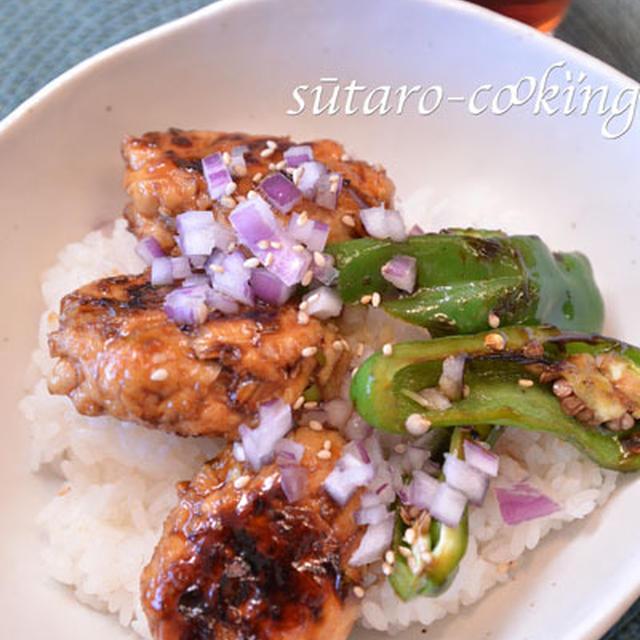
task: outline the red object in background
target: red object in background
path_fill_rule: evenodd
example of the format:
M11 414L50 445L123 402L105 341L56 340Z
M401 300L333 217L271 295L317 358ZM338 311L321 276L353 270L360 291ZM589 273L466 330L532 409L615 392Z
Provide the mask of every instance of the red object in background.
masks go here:
M569 7L570 0L470 0L475 3L535 27L542 31L551 31L557 27Z

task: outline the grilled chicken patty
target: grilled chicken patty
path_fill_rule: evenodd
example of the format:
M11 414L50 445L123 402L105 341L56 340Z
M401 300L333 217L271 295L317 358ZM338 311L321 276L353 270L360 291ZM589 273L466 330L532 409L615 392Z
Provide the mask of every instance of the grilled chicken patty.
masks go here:
M153 637L159 640L296 640L345 640L356 618L358 609L349 591L361 578L360 570L348 567L347 562L359 543L363 528L356 526L353 515L359 504L358 493L343 507L339 507L323 489L322 484L340 456L345 440L336 432L317 432L301 427L290 437L306 447L301 463L308 473L308 493L295 504L287 500L281 487L280 471L275 464L265 466L255 475L234 458L229 447L216 459L204 465L190 483L184 483L179 489L179 503L165 521L163 534L141 579L142 602ZM321 460L316 454L324 449L326 440L330 443L331 458Z
M327 325L312 317L307 324L298 324L298 309L293 302L277 308L259 304L253 308L244 308L234 317L212 312L204 324L192 327L180 326L168 319L163 309L163 299L171 287L153 287L146 274L112 277L91 283L64 297L61 303L60 328L49 336L50 354L58 359L49 381L50 393L69 395L80 414L99 415L103 413L182 435L235 435L239 423L251 420L259 404L277 397L292 404L309 384L316 382L329 398L336 391L347 365L347 354L333 346L340 336ZM317 347L318 353L306 358L301 354L306 347Z
M286 137L252 136L245 134L170 129L166 132L151 132L138 137L126 137L122 146L122 153L126 164L124 185L131 199L124 212L132 232L139 237L154 236L166 251L175 250L175 216L185 211L211 209L220 221L225 220L230 210L218 202L212 203L202 171L201 159L215 152L227 152L240 145L246 145L249 149L245 155L247 175L234 177L237 187L234 195L246 196L248 192L258 188L260 176L265 177L282 161L284 151L295 144ZM329 243L365 235L359 215L359 208L391 204L394 188L384 171L361 161L346 160L343 147L330 139L306 143L313 148L314 159L322 163L331 171L340 172L344 178L343 188L338 199L336 210L331 211L305 198L293 208L294 212L307 211L310 218L326 223L330 228ZM268 139L276 144L274 151L266 156Z

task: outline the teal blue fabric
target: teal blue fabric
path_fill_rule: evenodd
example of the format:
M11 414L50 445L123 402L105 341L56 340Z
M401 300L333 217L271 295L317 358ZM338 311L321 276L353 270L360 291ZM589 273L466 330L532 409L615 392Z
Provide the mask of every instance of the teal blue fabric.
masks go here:
M0 0L0 118L5 116L28 97L58 75L78 62L103 49L136 34L194 11L210 2L200 0ZM589 51L600 54L615 65L618 60L607 43L604 21L597 21L588 19L598 10L605 11L605 5L612 9L621 9L621 0L577 0L558 35ZM603 640L640 640L640 599L615 627L604 636ZM619 27L626 33L638 34L638 0L628 0L632 25L623 17L624 11L620 10ZM629 47L624 56L620 56L618 66L634 76L640 66L625 68L629 63ZM554 640L553 630L549 630L549 640ZM621 31L617 30L617 38L611 41L618 41ZM640 60L636 54L635 63ZM477 640L471 638L457 640ZM588 11L579 12L586 7Z

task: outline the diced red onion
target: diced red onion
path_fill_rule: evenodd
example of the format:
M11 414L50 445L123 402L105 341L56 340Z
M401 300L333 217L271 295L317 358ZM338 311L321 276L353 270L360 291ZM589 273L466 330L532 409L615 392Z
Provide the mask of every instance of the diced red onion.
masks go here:
M424 231L419 224L415 224L408 230L408 235L411 236L424 235Z
M250 278L250 284L256 296L270 304L276 306L280 306L286 302L292 295L294 288L286 285L274 274L263 268L256 268L252 270Z
M408 444L405 456L410 470L418 469L422 469L430 454L428 450Z
M399 289L410 293L414 290L417 276L416 259L410 256L400 255L393 258L383 265L381 272L383 278Z
M369 507L363 507L354 513L354 518L357 525L374 525L379 523L388 518L389 512L386 506L382 504Z
M299 463L301 460L305 449L304 445L293 440L285 438L283 438L276 443L274 450L278 464L284 464ZM280 461L280 457L282 457L282 461Z
M307 493L308 489L308 469L299 465L289 465L285 466L280 466L281 482L282 489L286 497L289 502L296 502L303 498Z
M516 525L522 522L546 516L560 510L560 506L548 497L527 483L518 483L510 489L496 488L495 493L504 522L509 525Z
M429 509L431 516L440 521L449 527L456 528L460 522L467 502L466 496L461 492L450 486L446 483L440 482L437 490Z
M239 311L239 306L237 302L220 292L210 289L207 293L207 301L210 307L219 311L227 315L237 314Z
M237 176L242 176L246 174L246 162L244 156L245 153L249 151L249 147L246 145L240 145L230 149L229 153L230 155L230 161L229 168L232 175Z
M252 270L244 266L245 258L241 251L237 250L232 253L224 257L221 266L222 272L213 272L214 276L212 282L214 289L239 302L252 306L254 302L253 292L249 284Z
M136 253L140 256L147 265L151 265L154 259L157 258L164 257L165 253L156 239L149 235L138 242L135 248Z
M299 175L297 182L297 187L302 193L304 197L311 200L315 198L317 190L317 185L320 177L326 174L327 170L325 166L318 162L312 161L310 162L305 162L298 167Z
M183 279L189 277L191 274L191 265L188 256L179 256L177 257L171 257L172 273L174 279Z
M366 508L378 506L384 503L377 494L371 490L367 490L362 492L360 496L360 504L361 508Z
M335 210L337 205L337 201L342 188L343 178L341 174L338 173L322 174L317 181L316 188L315 203L323 207L331 210Z
M192 268L197 270L203 268L206 264L210 256L204 255L191 255L187 257Z
M213 201L217 200L226 193L227 185L233 182L232 178L220 152L216 152L203 158L202 161L203 174L207 183L209 194Z
M470 465L465 461L452 454L445 454L445 461L443 467L443 472L448 485L461 492L475 505L480 506L484 500L489 484L489 476L478 470Z
M351 453L345 453L337 462L333 470L326 478L323 484L324 488L329 494L339 505L343 506L353 494L358 487L365 486L373 480L375 473L373 465L369 463L364 463L359 455L355 455Z
M392 541L394 528L394 517L389 517L380 522L368 527L358 547L349 560L350 566L362 566L378 560L390 546Z
M210 287L210 281L207 275L201 273L199 274L192 274L185 278L183 282L183 287L197 286L201 286Z
M335 290L325 286L321 286L313 290L303 298L307 303L307 313L315 317L322 319L339 316L343 305L342 300L339 295Z
M394 242L404 242L407 238L407 233L404 221L400 213L394 210L387 210L386 215L387 225L389 236Z
M407 235L403 219L398 212L393 210L386 210L381 206L364 209L360 211L360 216L364 226L367 231L372 237L381 239L390 238L397 242L401 242L407 239Z
M375 432L369 436L362 442L369 458L374 465L379 465L384 461L384 457L379 439Z
M302 199L302 194L292 181L280 173L274 173L265 178L260 184L260 189L264 194L268 201L280 212L286 214Z
M354 412L352 416L349 419L344 429L344 435L351 440L364 439L373 432L373 427L366 422L360 415Z
M456 401L462 398L464 369L466 360L466 354L462 353L454 356L449 356L443 360L442 372L438 384L439 388L449 400Z
M482 472L492 477L496 477L499 469L499 456L487 450L480 445L470 440L464 439L463 446L465 459L468 464Z
M209 255L215 246L215 227L212 211L202 211L190 210L176 216L176 227L179 237L181 250L184 255Z
M369 235L375 238L382 239L388 238L389 231L386 222L385 210L383 206L380 206L363 209L360 212L360 216L365 229Z
M294 241L284 231L274 216L266 202L258 196L239 204L230 215L230 221L239 238L266 267L270 271L276 275L288 286L292 286L300 282L308 270L312 261L311 255L307 250L293 251ZM270 245L264 248L258 245L263 241L271 243L277 241L279 249Z
M172 284L174 279L171 258L167 257L158 257L153 259L151 266L151 283L153 286L168 285Z
M337 428L343 427L351 415L353 410L351 403L349 401L339 398L335 398L324 403L323 407L327 415L327 420L330 425Z
M259 426L253 430L245 425L240 425L239 430L246 459L256 472L264 465L272 460L276 443L288 433L292 426L291 407L278 398L264 404L259 407Z
M419 470L414 470L412 480L407 490L407 501L413 505L420 509L430 509L441 482L435 478Z
M236 242L236 236L232 229L228 226L219 222L215 221L213 223L213 228L215 247L223 251L228 252L233 244Z
M320 267L314 259L312 266L312 271L315 279L327 286L332 285L338 276L338 271L334 266L335 261L333 256L329 254L322 254L323 258L323 263Z
M301 223L300 214L294 212L290 218L287 233L296 240L306 245L309 250L321 252L325 248L330 229L328 225L319 221L311 219L307 219L302 225Z
M164 303L164 310L168 318L179 324L186 324L190 325L203 323L206 320L208 313L207 303L206 305L208 286L192 286L190 287L184 287L172 290L165 298Z
M313 160L313 151L310 145L301 145L297 146L292 146L284 152L284 158L288 167L295 168L299 166L305 162L309 162Z

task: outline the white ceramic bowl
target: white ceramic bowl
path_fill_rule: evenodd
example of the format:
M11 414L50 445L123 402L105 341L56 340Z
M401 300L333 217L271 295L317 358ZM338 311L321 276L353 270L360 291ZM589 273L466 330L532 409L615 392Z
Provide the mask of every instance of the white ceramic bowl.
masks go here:
M636 124L618 140L605 140L599 131L603 120L592 108L588 116L534 115L532 103L502 115L470 115L466 103L447 101L432 116L418 116L415 106L401 115L285 115L295 104L290 93L297 84L316 85L323 76L337 76L344 86L353 79L366 87L441 84L447 96L469 96L482 84L503 85L528 75L539 79L550 64L563 60L575 76L582 70L593 87L607 85L613 93L636 85L603 64L547 36L462 2L405 0L244 0L217 4L103 52L54 81L7 118L0 127L1 252L3 313L0 317L3 384L0 393L5 412L0 469L2 524L0 531L0 601L3 607L3 637L57 640L73 638L111 639L128 636L113 620L76 604L70 592L47 579L40 565L35 515L55 486L27 473L27 426L15 407L27 384L23 374L36 339L40 301L38 278L64 244L82 237L88 230L120 213L124 201L118 145L123 134L173 126L292 134L293 138L335 137L362 157L385 163L405 201L425 185L446 202L433 217L409 207L426 227L469 223L540 234L556 249L582 249L590 256L607 303L607 331L639 344L638 301L640 203L637 174L640 158L640 130ZM639 483L627 479L602 511L549 537L541 547L528 554L513 581L492 591L481 603L431 627L427 637L461 640L586 640L599 638L640 592ZM404 639L423 637L418 627L400 636ZM377 634L355 631L354 638L373 637Z

